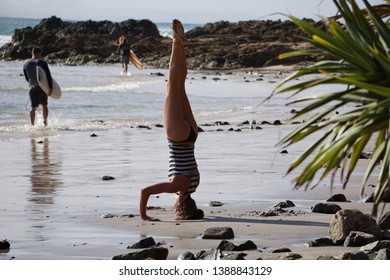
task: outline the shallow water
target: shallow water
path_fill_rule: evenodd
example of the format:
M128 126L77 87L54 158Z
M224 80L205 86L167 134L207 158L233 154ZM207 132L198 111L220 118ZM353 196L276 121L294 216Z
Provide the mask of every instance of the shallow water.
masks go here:
M120 65L90 66L61 66L51 65L50 68L53 76L61 86L63 94L61 99L57 100L49 98L49 130L54 131L74 130L83 131L98 129L122 128L142 124L151 124L162 123L162 110L165 92L167 75L166 70L146 69L140 71L131 66L131 76L120 76ZM280 81L284 76L277 76L272 72L259 80L260 73L250 74L242 73L189 73L187 81L187 91L195 116L199 123L203 123L219 121L244 121L246 117L256 117L266 119L273 117L287 118L291 116L288 108L280 107L285 102L285 98L274 97L272 103L260 104L274 89L276 81ZM28 113L30 104L28 94L28 86L22 73L23 62L0 62L0 137L6 132L27 132L32 131L28 119ZM39 111L37 117L37 128L42 124L42 118Z

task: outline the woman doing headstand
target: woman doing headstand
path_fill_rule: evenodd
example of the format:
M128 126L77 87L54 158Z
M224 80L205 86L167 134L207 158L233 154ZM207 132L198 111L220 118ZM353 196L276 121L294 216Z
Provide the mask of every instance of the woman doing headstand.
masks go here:
M143 220L152 221L160 220L147 215L147 204L150 196L161 193L175 193L174 206L177 220L197 219L202 219L204 215L203 211L197 208L195 201L191 197L191 193L194 193L200 182L200 178L194 154L194 145L198 135L198 129L185 89L185 82L187 74L187 67L184 50L186 42L183 26L179 20L173 20L172 24L173 34L172 48L169 67L169 73L166 96L164 106L164 125L168 139L169 155L169 181L155 184L142 188L140 199L140 215Z

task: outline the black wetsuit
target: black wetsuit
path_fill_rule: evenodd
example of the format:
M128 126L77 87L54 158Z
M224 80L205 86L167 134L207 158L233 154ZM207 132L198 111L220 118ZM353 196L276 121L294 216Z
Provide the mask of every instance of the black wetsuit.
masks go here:
M126 42L121 44L120 45L118 48L118 54L122 55L121 56L121 63L124 63L129 64L130 52L130 45Z
M23 70L26 81L28 82L31 88L29 93L31 102L31 107L38 107L40 103L42 105L47 105L47 101L48 97L46 93L40 88L37 82L36 65L42 67L46 73L47 78L50 89L53 87L53 83L50 71L48 65L45 61L38 59L32 59L24 64Z

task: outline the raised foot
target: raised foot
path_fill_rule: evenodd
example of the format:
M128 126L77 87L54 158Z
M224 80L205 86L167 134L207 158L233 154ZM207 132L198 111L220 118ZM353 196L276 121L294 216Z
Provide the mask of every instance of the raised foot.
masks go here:
M178 40L184 44L187 42L187 41L184 30L182 23L179 20L175 19L172 22L173 38Z

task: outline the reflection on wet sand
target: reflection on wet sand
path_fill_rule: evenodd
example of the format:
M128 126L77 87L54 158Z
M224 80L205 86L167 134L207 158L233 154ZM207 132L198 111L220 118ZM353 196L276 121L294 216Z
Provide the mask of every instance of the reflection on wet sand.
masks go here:
M58 158L54 160L51 159L51 155L49 149L49 139L46 137L42 140L31 139L31 178L30 176L31 184L32 196L30 200L37 204L53 204L56 189L61 188L62 182L57 178L61 171L61 162Z

